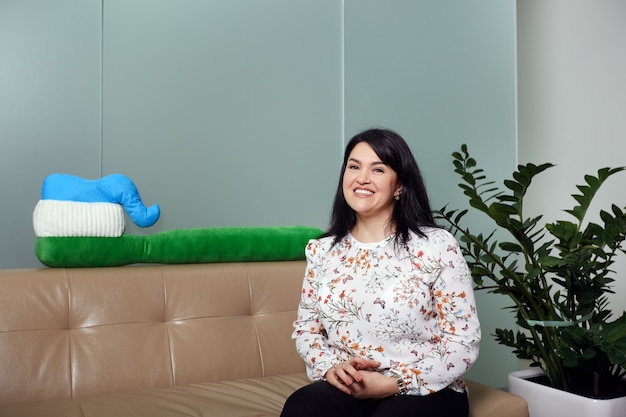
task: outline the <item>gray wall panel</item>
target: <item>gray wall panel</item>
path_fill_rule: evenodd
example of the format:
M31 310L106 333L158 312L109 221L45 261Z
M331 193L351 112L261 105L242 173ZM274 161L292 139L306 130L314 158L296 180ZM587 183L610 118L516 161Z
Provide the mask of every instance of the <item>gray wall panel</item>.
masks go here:
M40 198L42 181L48 175L55 172L69 172L86 177L98 177L100 173L100 63L101 6L99 1L69 0L0 0L0 198L2 202L0 210L0 268L31 266L40 265L34 254L35 237L32 224L33 209Z
M395 129L409 142L426 180L433 208L437 209L448 203L455 207L466 207L465 197L457 186L459 179L452 166L450 153L459 150L461 143L468 143L471 151L492 179L498 180L508 176L516 164L515 1L410 1L346 0L345 44L346 128L348 137L368 126L383 126ZM518 369L518 363L510 350L496 344L491 335L497 327L508 327L514 324L511 316L500 311L509 302L503 297L481 292L477 294L480 319L484 332L479 361L470 372L470 376L494 386L505 386L507 371ZM484 224L480 216L467 216L473 219L474 227L490 232L493 226Z
M162 205L162 219L149 232L173 228L248 225L308 224L322 227L326 226L331 189L334 185L337 156L330 152L342 139L341 122L341 10L337 1L295 2L287 0L255 1L120 1L106 1L104 16L104 173L123 171L136 180L146 201Z

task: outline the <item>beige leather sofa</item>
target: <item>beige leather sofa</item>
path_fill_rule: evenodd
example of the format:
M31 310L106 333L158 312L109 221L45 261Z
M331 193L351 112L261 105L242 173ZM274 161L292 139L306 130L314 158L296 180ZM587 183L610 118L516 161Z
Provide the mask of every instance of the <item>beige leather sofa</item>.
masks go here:
M32 269L0 271L0 416L95 417L217 416L221 417L278 416L287 395L307 383L302 360L296 354L290 336L305 265L303 260L286 262L137 266L83 269ZM476 417L528 417L527 404L519 397L470 381L471 416Z

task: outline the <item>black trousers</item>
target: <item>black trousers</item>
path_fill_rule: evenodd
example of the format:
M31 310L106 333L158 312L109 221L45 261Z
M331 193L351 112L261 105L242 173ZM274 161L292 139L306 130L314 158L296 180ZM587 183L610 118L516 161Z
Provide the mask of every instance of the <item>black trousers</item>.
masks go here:
M357 399L342 392L325 381L318 381L299 389L288 398L281 413L281 417L393 417L399 416L406 417L414 416L425 417L434 416L457 417L469 417L469 406L467 394L445 389L439 392L424 396L401 395L388 397L383 399Z

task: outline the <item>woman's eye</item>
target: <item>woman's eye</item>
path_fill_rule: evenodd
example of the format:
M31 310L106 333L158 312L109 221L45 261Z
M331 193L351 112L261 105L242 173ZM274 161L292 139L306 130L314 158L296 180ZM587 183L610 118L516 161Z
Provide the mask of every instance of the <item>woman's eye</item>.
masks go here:
M375 168L374 171L376 173L384 173L384 170L380 168Z
M354 170L358 169L358 166L354 164L350 164L349 166L348 164L348 169L350 170Z

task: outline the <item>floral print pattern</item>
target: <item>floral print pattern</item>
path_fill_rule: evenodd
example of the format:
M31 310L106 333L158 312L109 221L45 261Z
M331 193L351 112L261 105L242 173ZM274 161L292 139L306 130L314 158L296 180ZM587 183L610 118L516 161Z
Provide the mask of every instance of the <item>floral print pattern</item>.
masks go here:
M360 243L350 235L333 246L333 237L310 240L306 248L307 266L293 336L297 351L306 362L308 375L311 380L320 380L332 366L353 356L357 356L381 362L380 372L386 375L398 374L403 377L410 395L426 395L448 387L459 392L466 390L463 376L477 358L481 333L476 308L471 275L455 237L443 229L429 228L423 230L426 238L413 233L407 245L397 245L393 235L379 243Z

